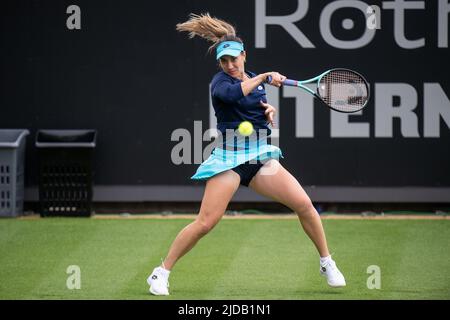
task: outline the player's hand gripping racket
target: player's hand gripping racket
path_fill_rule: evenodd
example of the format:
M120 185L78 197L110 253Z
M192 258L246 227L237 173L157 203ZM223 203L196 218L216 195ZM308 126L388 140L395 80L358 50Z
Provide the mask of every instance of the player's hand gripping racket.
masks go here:
M370 95L368 83L363 76L356 72L348 69L336 68L327 71L311 79L301 81L288 79L283 81L283 85L288 86L294 86L299 87L313 95L324 103L330 108L336 111L346 113L351 113L356 112L364 108L367 104ZM316 90L314 91L304 85L311 83L316 83ZM272 79L269 75L267 82L270 83Z

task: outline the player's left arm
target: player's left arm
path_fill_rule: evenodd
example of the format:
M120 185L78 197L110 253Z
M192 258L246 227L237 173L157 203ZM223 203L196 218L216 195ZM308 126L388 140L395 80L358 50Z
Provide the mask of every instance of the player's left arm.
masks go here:
M267 121L274 127L274 119L276 112L276 108L269 104L262 101L260 101L260 105L264 108L265 108L265 113Z

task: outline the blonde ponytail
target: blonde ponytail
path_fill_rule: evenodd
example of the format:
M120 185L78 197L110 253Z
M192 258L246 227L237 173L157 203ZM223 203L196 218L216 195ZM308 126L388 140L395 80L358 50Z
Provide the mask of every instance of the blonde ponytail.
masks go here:
M182 23L176 24L176 30L182 32L189 32L189 37L192 38L198 36L207 40L208 41L214 43L209 47L209 51L210 51L217 46L220 42L233 40L242 43L242 40L236 36L236 29L230 24L220 19L211 17L208 13L199 15L191 13L188 21Z

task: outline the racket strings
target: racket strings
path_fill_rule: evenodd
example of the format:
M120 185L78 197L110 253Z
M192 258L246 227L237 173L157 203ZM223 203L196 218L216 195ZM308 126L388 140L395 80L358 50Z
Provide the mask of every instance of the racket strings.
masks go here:
M354 112L363 108L368 100L368 87L366 81L359 75L349 70L333 70L321 78L319 85L318 92L323 101L331 107L336 110L344 112Z

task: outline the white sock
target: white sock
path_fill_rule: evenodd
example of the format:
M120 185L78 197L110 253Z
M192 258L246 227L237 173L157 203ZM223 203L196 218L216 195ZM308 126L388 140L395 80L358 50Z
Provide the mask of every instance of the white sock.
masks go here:
M331 255L324 257L320 257L320 264L323 265L330 261L331 261Z
M157 268L159 273L163 276L168 279L171 271L170 271L166 269L161 266L160 266L158 267Z
M163 274L163 275L168 277L169 276L171 271L166 269L162 267L161 266L161 271Z

